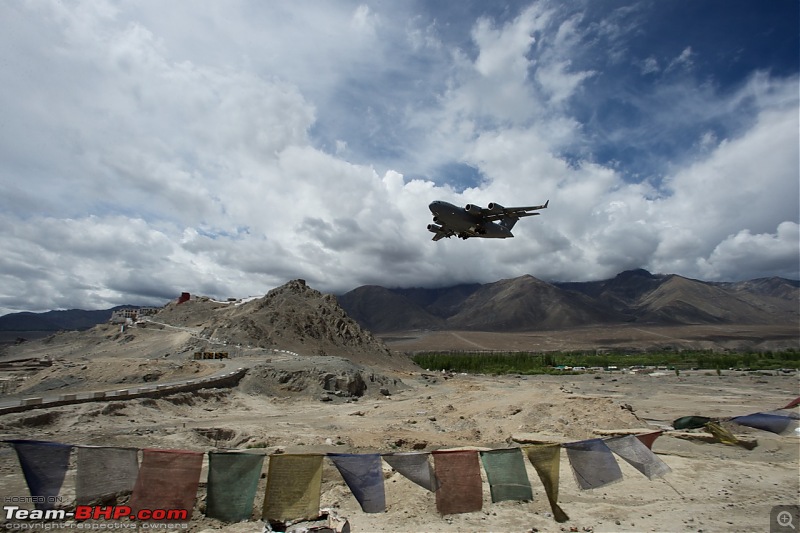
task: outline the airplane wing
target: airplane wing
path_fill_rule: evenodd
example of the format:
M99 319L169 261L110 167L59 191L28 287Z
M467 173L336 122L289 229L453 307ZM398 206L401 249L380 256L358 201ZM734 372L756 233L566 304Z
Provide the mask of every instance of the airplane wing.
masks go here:
M546 203L538 206L516 207L504 207L497 204L489 204L489 209L484 209L482 214L487 221L495 221L510 217L520 218L528 216L533 216L541 214L533 211L543 210L547 208L549 204L549 199Z

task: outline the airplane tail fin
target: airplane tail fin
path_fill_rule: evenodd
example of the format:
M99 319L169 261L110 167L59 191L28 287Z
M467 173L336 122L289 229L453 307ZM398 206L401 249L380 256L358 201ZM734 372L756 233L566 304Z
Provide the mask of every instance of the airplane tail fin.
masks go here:
M514 226L519 219L519 217L515 216L508 216L499 220L498 223L502 226L509 230L512 230Z

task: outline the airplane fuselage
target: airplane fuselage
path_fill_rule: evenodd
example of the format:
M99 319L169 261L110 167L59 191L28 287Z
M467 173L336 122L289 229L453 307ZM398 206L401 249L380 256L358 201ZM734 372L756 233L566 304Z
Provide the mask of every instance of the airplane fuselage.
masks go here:
M492 238L510 238L514 235L508 228L498 223L485 220L483 216L470 214L466 209L444 201L433 201L428 206L434 217L434 223L452 230L461 238L473 237Z

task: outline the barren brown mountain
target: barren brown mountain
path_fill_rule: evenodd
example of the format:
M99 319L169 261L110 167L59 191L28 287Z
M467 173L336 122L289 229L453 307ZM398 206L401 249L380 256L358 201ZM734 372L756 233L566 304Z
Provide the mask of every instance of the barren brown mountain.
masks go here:
M361 324L368 325L376 331L393 331L398 323L410 329L425 328L439 328L444 326L445 319L428 312L410 299L401 294L379 286L361 286L351 291L346 299L340 299L340 303L348 305L347 314Z
M487 284L468 291L456 287L448 299L447 313L433 303L444 299L448 289L430 289L435 298L424 298L425 289L395 290L372 286L359 288L339 297L340 304L348 313L357 309L353 316L362 326L376 333L421 329L519 332L631 323L657 325L771 324L796 325L800 319L800 290L796 281L774 278L737 283L710 283L674 275L655 275L640 269L622 273L610 280L576 283L549 283L527 276ZM403 310L393 315L393 309Z
M447 320L448 329L457 329L491 331L524 331L534 329L555 329L593 324L600 324L624 321L624 316L610 308L596 302L580 293L561 290L554 286L530 276L524 276L508 280L502 280L482 287L463 302L461 311Z

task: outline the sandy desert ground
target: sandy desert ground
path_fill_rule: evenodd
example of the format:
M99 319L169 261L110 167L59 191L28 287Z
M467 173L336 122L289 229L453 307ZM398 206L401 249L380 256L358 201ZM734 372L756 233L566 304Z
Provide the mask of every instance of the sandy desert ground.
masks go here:
M620 351L694 350L768 351L800 350L800 329L797 324L749 324L681 325L671 326L630 323L631 324L577 327L564 330L546 330L514 333L506 332L456 331L417 330L380 335L390 349L412 353L420 351L446 350L571 351L597 350Z
M640 375L607 372L574 376L448 376L433 372L385 371L382 375L396 384L387 397L373 384L361 399L336 397L330 402L320 402L322 390L309 386L291 393L278 384L262 387L254 379L266 369L295 365L324 369L325 365L349 365L336 358L268 358L261 354L237 358L237 364L255 367L237 388L178 394L162 398L80 404L0 416L1 437L48 440L69 443L201 450L263 446L263 452L387 452L465 447L500 448L518 445L513 438L532 433L569 441L595 437L595 429L661 428L683 415L726 417L776 409L798 396L798 376L725 372L721 376L705 371ZM752 450L720 444L682 440L666 434L656 441L653 449L673 470L664 479L650 481L623 462L624 481L599 489L581 492L574 481L565 452L561 458L560 504L572 519L564 524L555 523L535 471L527 464L535 501L491 503L486 477L482 512L441 516L436 511L434 495L386 468L386 513L364 514L333 465L325 461L321 504L348 518L353 531L768 531L772 506L799 503L800 438L792 434L785 437L735 425L735 433L757 438L758 446ZM29 494L12 448L0 448L0 492L4 497ZM263 524L257 520L228 525L203 516L204 492L202 485L189 531L260 532ZM93 375L93 386L113 375L113 358L98 358L107 372ZM74 497L74 473L71 469L61 492L67 502ZM266 480L261 479L255 514L260 507ZM120 369L131 362L117 361Z

